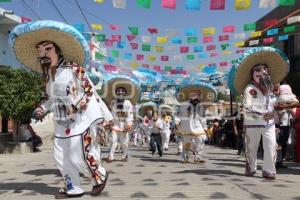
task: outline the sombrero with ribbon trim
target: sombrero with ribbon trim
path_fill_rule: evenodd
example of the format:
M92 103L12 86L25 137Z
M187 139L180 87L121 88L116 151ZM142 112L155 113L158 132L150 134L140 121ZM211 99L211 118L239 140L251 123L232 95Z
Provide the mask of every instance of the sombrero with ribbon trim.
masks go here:
M151 109L154 112L158 111L158 104L152 101L150 101L139 105L139 107L138 112L140 116L144 117L146 114L147 110Z
M181 102L188 101L192 95L196 93L200 93L200 98L202 102L210 102L214 101L217 97L217 92L216 88L212 85L208 83L201 81L197 81L195 82L188 82L184 83L182 87L179 90L177 94L177 98L179 102Z
M275 84L281 82L286 76L289 70L289 60L283 52L278 49L270 47L255 47L257 48L252 48L244 53L238 60L238 61L231 69L228 75L228 85L231 90L232 91L237 94L241 94L245 88L250 82L252 78L251 75L251 70L255 65L260 64L267 64L270 77L272 83Z
M117 77L112 78L104 83L103 91L101 96L103 97L108 104L109 105L113 99L117 98L115 92L117 88L121 87L126 89L126 93L125 98L126 99L130 100L132 104L136 104L138 102L140 94L139 85L139 84L136 80L129 78L131 77L121 75L115 76Z
M18 25L11 31L9 37L9 41L15 53L18 60L27 67L34 71L42 72L42 70L37 59L38 53L37 55L36 45L43 41L51 41L57 44L60 48L62 52L63 57L67 60L73 61L82 66L88 63L90 58L89 47L88 43L82 34L76 29L72 26L59 22L48 20L42 20L40 21L32 22Z
M167 113L171 114L175 111L174 110L170 105L162 104L163 105L159 105L159 112L161 113L162 111L169 112Z

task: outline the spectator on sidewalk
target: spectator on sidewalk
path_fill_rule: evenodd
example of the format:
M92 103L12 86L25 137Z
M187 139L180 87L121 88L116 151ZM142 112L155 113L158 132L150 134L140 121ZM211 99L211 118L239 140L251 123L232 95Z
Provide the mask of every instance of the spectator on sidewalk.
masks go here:
M20 126L20 133L19 138L20 142L32 142L32 151L35 152L40 152L40 149L38 149L43 143L41 137L36 134L36 133L31 126L30 123L31 119L30 121L22 122Z

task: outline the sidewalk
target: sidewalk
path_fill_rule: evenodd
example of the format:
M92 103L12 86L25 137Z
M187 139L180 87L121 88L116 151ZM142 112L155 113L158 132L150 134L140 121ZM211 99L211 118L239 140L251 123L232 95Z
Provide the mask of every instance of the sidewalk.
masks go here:
M102 194L96 198L103 199L169 199L169 198L200 199L300 199L300 193L299 189L300 181L300 164L294 163L288 163L289 168L280 170L275 181L269 181L262 178L260 169L255 177L246 177L243 175L244 171L244 158L237 155L235 150L222 149L210 146L206 146L205 158L208 162L204 164L180 164L177 160L175 147L172 143L170 150L161 158L151 155L147 148L130 148L129 162L126 163L118 161L109 164L104 163L105 167L111 171L107 186ZM54 195L60 186L62 186L62 180L56 167L53 160L52 150L53 146L48 146L42 148L42 152L36 153L5 155L0 155L0 199L54 199ZM87 178L83 178L83 186L87 193L82 199L96 199L95 197L91 197L88 192L92 189ZM104 158L107 155L107 149L103 149ZM120 154L116 154L116 159L120 159Z

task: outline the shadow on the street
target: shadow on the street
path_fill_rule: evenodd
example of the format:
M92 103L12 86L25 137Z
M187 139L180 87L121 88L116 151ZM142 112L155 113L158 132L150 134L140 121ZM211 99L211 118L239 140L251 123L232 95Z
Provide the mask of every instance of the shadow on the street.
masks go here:
M193 173L199 175L210 175L214 176L225 175L237 175L239 176L244 174L237 173L229 170L218 170L202 169L197 169L195 170L185 170L176 172L172 172L172 173L177 174L182 174Z
M277 172L279 174L289 174L296 175L300 175L300 169L298 168L294 168L288 167L290 168L282 169L278 169Z
M36 170L31 170L23 172L25 174L38 176L49 175L55 175L57 177L61 177L61 175L58 169L34 169Z
M244 162L243 164L237 163L231 163L224 162L220 163L214 163L212 164L224 166L237 167L241 167L241 168L245 167L245 166Z
M219 161L228 162L240 162L245 163L245 161L244 160L232 159L223 159L225 158L219 159L213 158L209 158L209 160Z
M23 190L32 191L39 194L44 194L53 195L57 192L59 188L57 187L53 187L46 185L48 184L42 183L24 182L14 182L12 183L0 183L0 192L1 190L8 191L12 191L15 193L21 193Z
M162 163L179 163L178 159L171 159L157 158L149 158L145 159L144 158L140 159L143 161L154 162L159 163L157 162Z

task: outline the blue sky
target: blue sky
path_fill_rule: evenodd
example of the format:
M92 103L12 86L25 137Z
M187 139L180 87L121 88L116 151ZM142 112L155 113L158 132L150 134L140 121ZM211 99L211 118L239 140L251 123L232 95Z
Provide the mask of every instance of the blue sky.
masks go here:
M89 23L98 23L104 26L104 33L109 34L117 34L120 32L111 32L108 27L109 24L118 25L122 28L120 34L130 34L127 27L130 26L136 26L140 28L140 34L151 35L145 30L150 27L155 27L160 30L171 29L177 29L183 37L185 29L194 28L200 32L202 28L213 26L217 28L217 36L221 31L223 26L230 25L235 25L237 28L236 32L243 32L243 24L254 22L272 9L263 9L259 8L259 0L252 0L252 5L250 10L236 11L234 7L234 0L226 0L225 10L219 11L213 11L209 10L209 0L202 0L201 11L189 11L185 9L185 0L177 0L177 8L174 10L166 9L161 7L161 0L152 0L152 7L149 9L138 8L135 0L127 0L127 9L118 9L113 7L112 0L104 0L104 3L98 4L91 0L77 0L82 8L84 13L87 18ZM60 21L64 21L50 4L53 1L58 7L63 16L69 24L82 23L86 23L74 0L12 0L12 3L0 3L0 7L9 10L13 10L16 15L31 17L34 21L38 19L29 8L25 5L24 1L34 10L41 19L48 19ZM224 59L220 57L213 60L205 61L206 64L212 62L218 62ZM229 60L234 59L239 55L233 55L225 59ZM85 30L89 31L89 27L85 24ZM163 65L166 63L155 63L159 65ZM156 36L163 36L162 32ZM200 64L199 63L192 63L192 65ZM187 63L180 63L181 66ZM127 51L131 50L129 47ZM191 63L186 64L190 65Z

